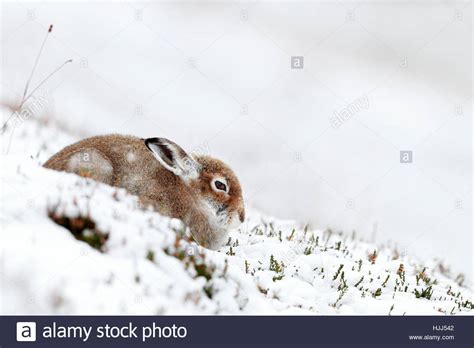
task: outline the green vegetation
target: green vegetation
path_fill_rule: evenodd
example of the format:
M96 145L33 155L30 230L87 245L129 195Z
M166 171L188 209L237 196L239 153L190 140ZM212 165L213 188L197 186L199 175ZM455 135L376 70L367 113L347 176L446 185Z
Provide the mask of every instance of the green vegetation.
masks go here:
M72 235L78 240L85 242L95 249L101 252L105 252L105 245L109 235L101 231L96 228L96 223L88 216L69 217L65 215L56 213L52 209L48 213L48 217L57 224L64 227L71 232Z

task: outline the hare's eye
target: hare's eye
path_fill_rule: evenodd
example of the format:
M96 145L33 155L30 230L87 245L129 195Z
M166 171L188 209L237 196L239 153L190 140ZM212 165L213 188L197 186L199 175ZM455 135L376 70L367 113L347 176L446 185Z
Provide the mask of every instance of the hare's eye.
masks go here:
M217 179L214 183L215 188L222 191L227 192L227 186L222 182L218 180Z

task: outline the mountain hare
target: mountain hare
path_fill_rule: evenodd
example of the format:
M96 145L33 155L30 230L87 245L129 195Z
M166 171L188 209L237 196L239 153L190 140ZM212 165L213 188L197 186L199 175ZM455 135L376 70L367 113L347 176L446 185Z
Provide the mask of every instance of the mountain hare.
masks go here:
M114 186L121 187L138 196L143 205L150 205L161 214L180 219L189 227L194 238L199 244L212 249L218 248L227 238L228 231L239 226L244 221L245 213L240 183L232 170L220 160L207 156L191 156L175 143L164 138L141 139L133 136L107 135L88 138L66 147L52 157L43 166L47 168L74 173Z

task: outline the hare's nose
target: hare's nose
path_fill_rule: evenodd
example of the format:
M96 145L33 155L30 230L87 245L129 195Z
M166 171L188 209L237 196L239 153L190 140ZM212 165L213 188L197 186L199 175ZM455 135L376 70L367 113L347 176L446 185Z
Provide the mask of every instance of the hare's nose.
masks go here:
M242 211L239 211L239 218L241 223L243 223L245 219L245 214L244 210L240 210Z

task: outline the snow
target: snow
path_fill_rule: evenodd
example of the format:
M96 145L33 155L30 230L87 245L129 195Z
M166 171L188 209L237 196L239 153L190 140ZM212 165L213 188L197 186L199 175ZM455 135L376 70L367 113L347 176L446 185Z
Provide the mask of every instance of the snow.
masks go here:
M473 290L438 260L424 259L403 252L395 245L370 243L357 234L317 230L294 221L271 217L249 207L245 223L231 232L229 242L216 252L195 246L181 222L138 207L137 198L120 189L112 187L70 174L47 170L39 165L57 150L79 138L54 124L32 118L22 123L13 134L9 128L2 136L2 144L8 144L11 138L16 145L1 157L0 274L0 314L300 314L335 315L339 314L420 315L472 313ZM100 250L83 241L76 239L68 229L54 222L52 218L67 218L71 221L91 220L95 224L87 233L98 232L109 235ZM432 296L416 298L424 291Z

